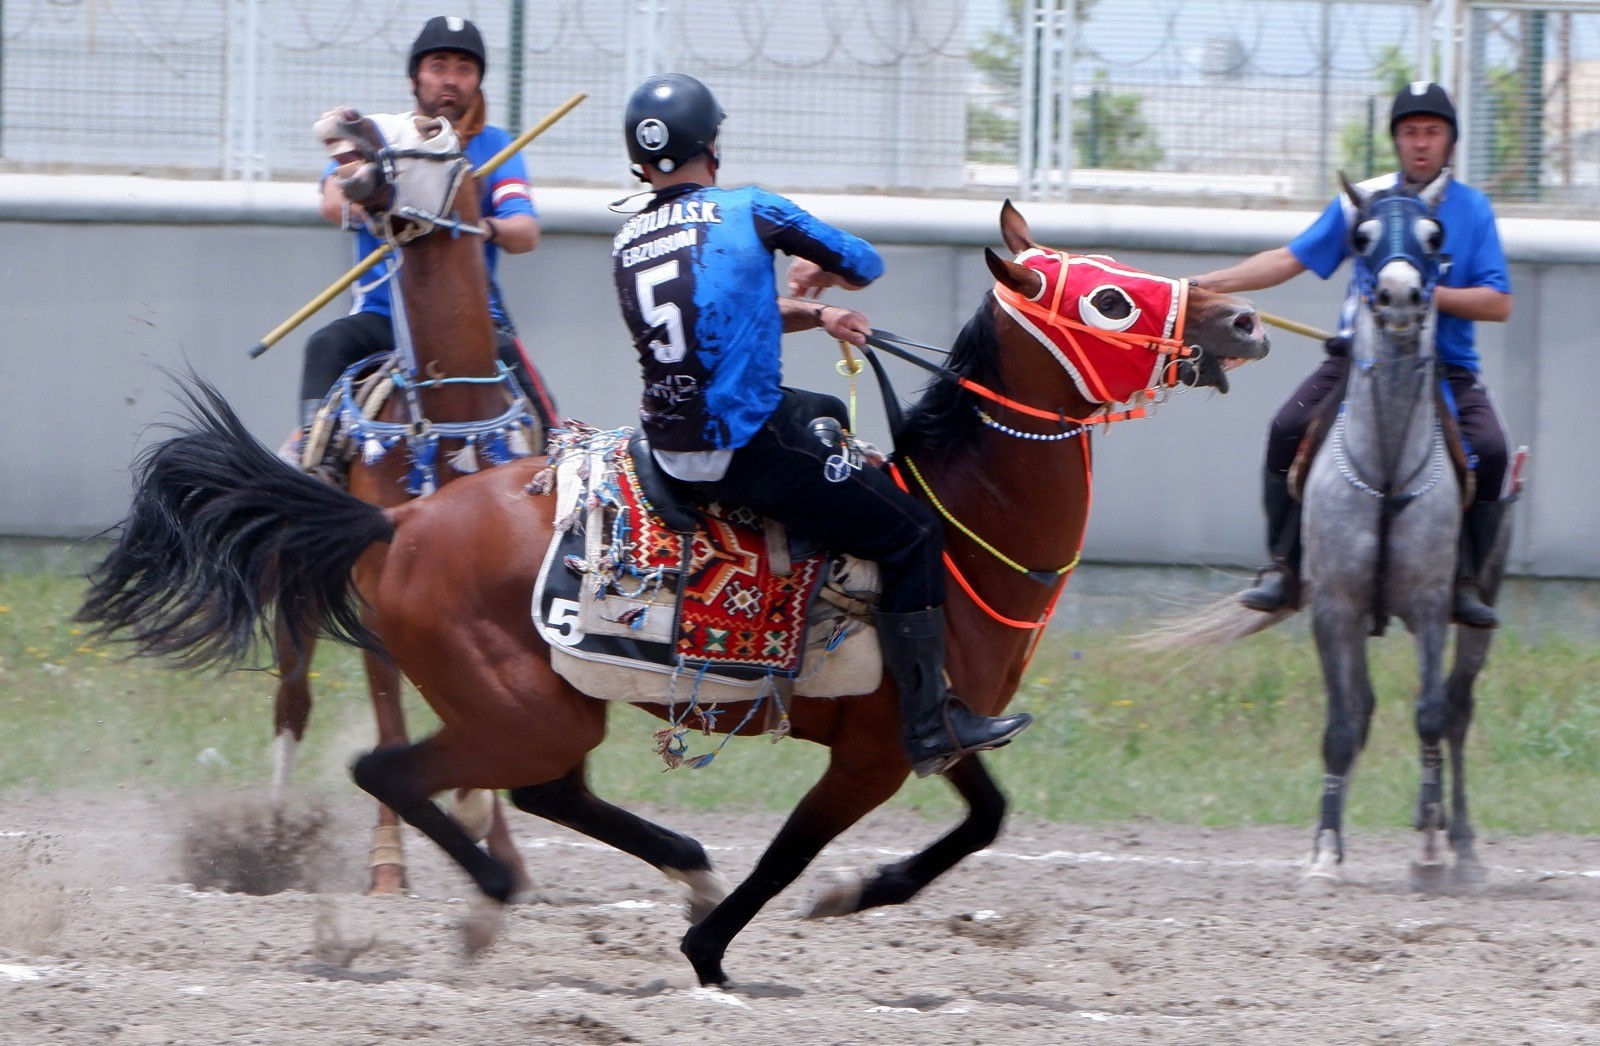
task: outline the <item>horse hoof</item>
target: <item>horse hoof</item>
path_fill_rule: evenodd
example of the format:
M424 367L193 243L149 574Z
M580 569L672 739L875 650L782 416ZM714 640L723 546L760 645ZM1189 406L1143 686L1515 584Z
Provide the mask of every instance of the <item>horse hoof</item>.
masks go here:
M492 791L483 789L462 789L455 793L451 814L461 828L475 844L483 842L488 836L493 820L495 795Z
M1309 896L1331 896L1337 893L1343 882L1342 875L1319 870L1307 870L1301 877L1296 887L1298 893Z
M1304 892L1321 895L1334 893L1344 882L1341 863L1335 855L1337 851L1330 845L1320 845L1313 849L1299 883L1300 889Z
M494 944L504 923L506 904L487 898L482 898L474 902L471 910L463 923L463 941L466 954L469 959L474 958Z
M1475 888L1485 884L1488 877L1487 871L1483 865L1476 860L1463 860L1459 858L1451 868L1451 879L1452 885L1462 888Z
M859 911L865 885L865 877L860 871L853 869L840 869L830 873L826 884L813 898L802 914L806 919L819 919L849 915Z
M519 882L512 890L505 903L509 905L549 905L554 903L552 897L544 892L535 888L531 882Z
M685 893L684 917L693 925L697 925L717 907L730 891L731 885L721 872L713 868L691 870L663 869L668 878L683 885Z
M722 949L705 947L699 943L700 927L695 927L686 932L680 943L680 951L690 962L701 985L708 987L721 987L726 985L728 980L721 963Z
M1419 892L1434 893L1443 891L1448 885L1450 876L1450 867L1445 861L1435 861L1413 860L1410 865L1410 884L1412 889Z
M403 896L407 893L407 887L404 866L396 864L382 864L373 866L370 870L370 880L366 895L370 897Z

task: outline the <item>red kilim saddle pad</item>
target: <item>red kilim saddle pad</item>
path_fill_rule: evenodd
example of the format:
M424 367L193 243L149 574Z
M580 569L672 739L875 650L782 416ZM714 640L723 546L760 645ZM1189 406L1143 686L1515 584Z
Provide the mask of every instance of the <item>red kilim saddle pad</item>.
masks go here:
M705 511L701 527L693 536L686 565L675 648L679 657L688 662L757 667L791 675L799 672L805 647L807 610L825 577L826 556L820 554L793 559L789 575L773 574L766 552L767 536L761 516L750 509L713 503ZM679 569L679 538L645 507L629 454L618 453L617 495L631 525L632 565L642 572Z

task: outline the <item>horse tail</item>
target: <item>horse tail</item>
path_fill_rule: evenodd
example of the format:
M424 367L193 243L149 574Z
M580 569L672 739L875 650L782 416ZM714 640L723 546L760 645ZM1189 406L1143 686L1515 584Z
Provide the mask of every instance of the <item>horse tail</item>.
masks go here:
M135 490L128 515L117 528L114 548L90 574L90 588L76 618L102 636L122 635L143 655L168 655L183 667L236 666L247 661L258 638L271 643L276 611L294 636L320 634L382 654L382 640L362 622L362 605L350 573L368 546L391 539L395 527L387 512L295 469L254 438L214 386L192 374L177 381L183 407L173 436L143 452L134 463Z
M1151 627L1135 636L1134 645L1145 650L1160 650L1192 647L1229 645L1244 638L1267 630L1297 613L1295 607L1269 612L1256 611L1243 605L1236 594L1231 594L1193 610L1179 613L1159 620ZM1309 601L1309 583L1302 581L1302 601Z

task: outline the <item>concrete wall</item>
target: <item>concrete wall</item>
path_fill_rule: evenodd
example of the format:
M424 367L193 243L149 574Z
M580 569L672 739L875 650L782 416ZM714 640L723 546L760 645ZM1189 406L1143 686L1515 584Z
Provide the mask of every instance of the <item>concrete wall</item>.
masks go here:
M71 537L96 532L119 519L129 494L128 462L172 404L161 368L190 366L217 384L262 439L276 446L293 422L301 351L307 333L345 309L336 302L259 360L247 359L247 349L349 265L347 237L317 223L309 187L11 176L0 185L0 534ZM1535 448L1515 548L1515 569L1535 575L1600 577L1600 455L1587 424L1600 312L1600 229L1597 223L1503 220L1517 292L1516 314L1508 325L1480 325L1487 377L1514 438ZM1320 348L1304 338L1276 332L1272 357L1233 374L1234 393L1185 392L1145 421L1116 426L1096 438L1097 482L1086 557L1099 561L1247 564L1262 558L1258 476L1266 424L1280 402L1313 366ZM501 280L525 339L568 415L607 425L632 422L638 367L611 297L608 238L622 220L605 208L614 193L546 189L538 194L546 236L537 253L503 263ZM990 284L980 247L998 243L997 201L799 196L815 213L879 243L890 272L878 285L846 299L880 326L921 341L947 344ZM1169 275L1204 271L1255 250L1282 244L1309 221L1310 214L1038 204L1024 208L1040 241L1070 250L1111 252L1124 262ZM1321 327L1332 324L1342 284L1306 276L1255 297L1263 309ZM792 336L785 355L788 381L844 395L834 344L816 332ZM863 431L885 438L875 386L862 382ZM892 368L903 397L912 397L922 373L897 362Z

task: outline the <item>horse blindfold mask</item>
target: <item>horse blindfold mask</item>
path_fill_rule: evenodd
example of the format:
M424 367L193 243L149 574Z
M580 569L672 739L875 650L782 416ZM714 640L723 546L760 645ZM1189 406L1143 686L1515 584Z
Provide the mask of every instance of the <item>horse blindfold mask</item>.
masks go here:
M1371 301L1378 275L1389 263L1400 262L1414 268L1421 277L1424 295L1430 297L1441 276L1440 252L1443 242L1443 229L1430 206L1417 196L1403 192L1387 192L1373 197L1359 213L1350 231L1350 248L1354 257L1357 282L1362 297Z
M1001 284L995 287L996 298L1010 316L1044 345L1069 373L1081 395L1095 403L1119 403L1164 383L1169 360L1186 353L1182 341L1189 286L1183 281L1124 268L1108 257L1072 255L1043 249L1029 249L1015 259L1017 263L1041 273L1042 290L1030 300Z

